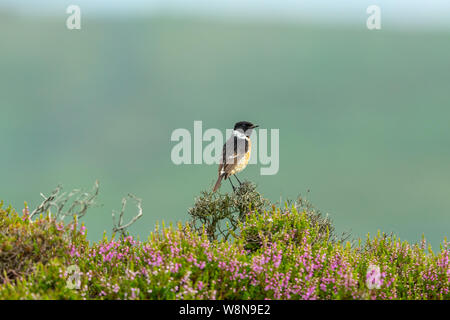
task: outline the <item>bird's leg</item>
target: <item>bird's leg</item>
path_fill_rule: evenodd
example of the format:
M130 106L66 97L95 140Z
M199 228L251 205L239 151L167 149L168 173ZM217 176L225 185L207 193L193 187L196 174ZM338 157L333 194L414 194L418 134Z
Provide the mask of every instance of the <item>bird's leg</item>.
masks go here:
M234 193L235 191L235 187L232 182L231 179L231 177L229 177L229 179L227 180L229 180L233 190Z
M239 180L236 174L233 176L236 178L240 185L242 185L241 181Z

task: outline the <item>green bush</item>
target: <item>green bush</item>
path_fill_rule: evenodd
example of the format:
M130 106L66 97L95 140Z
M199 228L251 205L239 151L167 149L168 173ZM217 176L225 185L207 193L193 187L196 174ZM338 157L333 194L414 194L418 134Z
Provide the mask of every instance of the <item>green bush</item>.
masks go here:
M256 185L252 183L245 181L236 190L236 192L222 194L218 192L207 191L203 191L200 196L196 199L194 206L188 210L191 219L190 224L193 229L200 233L205 229L209 239L212 240L221 239L226 241L232 235L238 232L239 223L245 220L246 214L250 212L263 212L271 204L268 200L263 198L261 194L256 191Z

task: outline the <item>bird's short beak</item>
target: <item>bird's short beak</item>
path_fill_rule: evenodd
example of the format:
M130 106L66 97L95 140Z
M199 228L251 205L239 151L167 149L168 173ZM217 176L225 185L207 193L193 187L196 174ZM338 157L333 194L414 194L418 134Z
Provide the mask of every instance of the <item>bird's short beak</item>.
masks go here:
M259 127L259 125L254 125L253 124L252 129L255 128Z

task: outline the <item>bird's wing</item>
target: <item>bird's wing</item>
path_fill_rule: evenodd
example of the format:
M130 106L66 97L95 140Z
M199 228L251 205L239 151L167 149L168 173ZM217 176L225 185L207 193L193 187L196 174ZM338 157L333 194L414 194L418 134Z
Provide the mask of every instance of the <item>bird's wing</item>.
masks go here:
M219 166L219 172L225 173L229 173L234 167L245 155L248 150L248 142L246 139L235 137L237 136L231 136L223 146L223 151L221 164Z

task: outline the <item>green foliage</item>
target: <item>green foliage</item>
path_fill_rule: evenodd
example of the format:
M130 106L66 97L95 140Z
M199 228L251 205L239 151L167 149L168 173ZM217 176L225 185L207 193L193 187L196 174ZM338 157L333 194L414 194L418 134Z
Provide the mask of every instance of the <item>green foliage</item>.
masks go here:
M323 245L327 246L327 242L331 240L330 235L326 228L323 231L323 225L318 222L310 219L312 215L304 210L298 219L292 219L292 213L299 213L295 208L283 210L274 207L271 211L267 211L257 215L248 215L245 221L243 231L241 236L245 243L245 248L249 250L254 251L274 243L293 243L300 246L306 233L312 244Z

